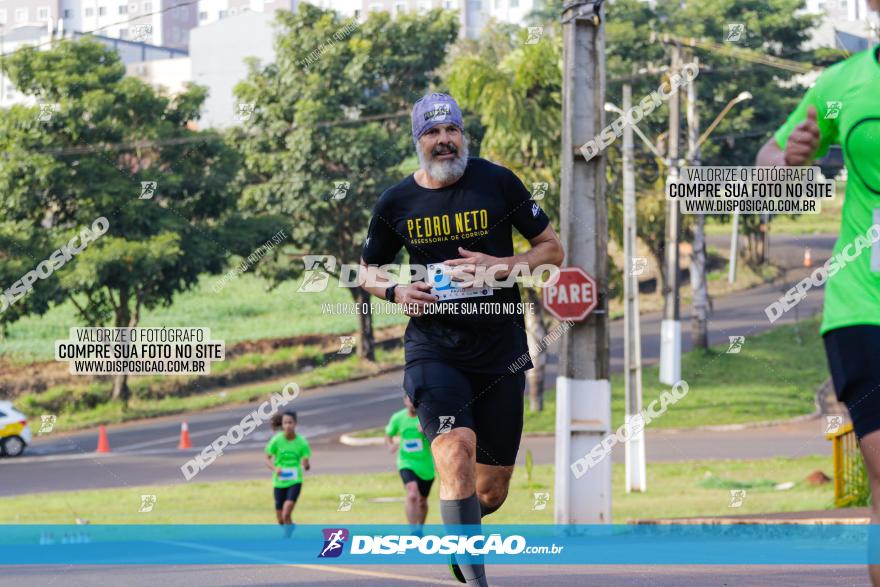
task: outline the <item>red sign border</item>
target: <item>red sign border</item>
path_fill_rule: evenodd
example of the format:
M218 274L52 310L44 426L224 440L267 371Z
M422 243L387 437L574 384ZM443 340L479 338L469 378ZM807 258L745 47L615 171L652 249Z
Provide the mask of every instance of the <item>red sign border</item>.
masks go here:
M588 273L582 268L578 266L568 266L560 268L562 270L575 270L583 275L587 280L593 284L594 295L592 303L586 308L582 314L575 318L565 318L561 316L549 306L544 296L542 296L542 304L545 310L547 311L558 320L563 321L570 320L576 322L580 322L586 319L598 305L598 299L599 295L598 288L598 282Z

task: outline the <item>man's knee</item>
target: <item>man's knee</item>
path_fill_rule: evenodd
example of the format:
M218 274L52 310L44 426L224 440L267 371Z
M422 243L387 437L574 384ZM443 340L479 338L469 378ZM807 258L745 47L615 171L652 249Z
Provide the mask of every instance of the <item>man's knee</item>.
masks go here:
M436 464L440 467L451 469L466 468L470 469L474 467L476 447L473 433L465 429L458 429L436 439L432 445L432 451L434 455Z
M478 496L484 516L498 509L504 502L508 494L508 490L506 485L496 484L488 487L482 487L478 489Z

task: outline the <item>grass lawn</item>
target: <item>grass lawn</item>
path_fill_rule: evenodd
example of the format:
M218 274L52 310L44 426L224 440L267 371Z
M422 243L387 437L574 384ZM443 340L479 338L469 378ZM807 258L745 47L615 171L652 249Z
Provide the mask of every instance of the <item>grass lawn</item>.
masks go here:
M832 473L831 457L779 458L750 461L702 461L648 465L648 493L627 495L623 490L624 468L615 464L613 474L613 514L615 522L622 523L637 518L708 516L827 509L833 502L833 483L817 487L806 485L802 480L817 468ZM0 523L73 523L76 516L94 523L168 524L223 523L274 523L270 481L266 480L205 483L192 482L173 485L132 487L0 498ZM307 476L301 498L294 512L294 520L301 523L405 523L402 501L382 501L383 498L402 498L402 487L397 473ZM524 467L516 468L507 502L503 508L486 520L495 523L553 523L553 465L534 466L531 486ZM440 524L438 490L436 482L430 497L428 523ZM336 512L340 493L355 493L354 507L348 512ZM744 488L746 495L741 508L729 508L730 488ZM143 494L157 495L157 501L152 513L138 513ZM545 510L533 510L535 492L550 492L551 498ZM786 491L773 490L772 484L795 482L794 488Z
M322 313L322 304L352 304L353 300L348 290L331 285L326 291L318 293L298 293L301 280L286 282L267 292L268 282L250 273L246 273L229 282L217 294L211 290L219 276L204 275L195 289L176 295L173 306L142 311L140 327L210 327L212 339L224 340L227 347L240 341L288 337L307 334L347 334L357 331L356 314ZM11 324L6 338L0 341L0 358L13 363L52 360L54 356L54 340L68 339L69 327L81 326L75 314L73 305L68 302L51 310L41 317L29 316ZM404 323L407 319L403 314L374 314L374 329Z
M682 356L682 377L689 385L688 395L674 405L661 417L651 422L650 427L671 428L742 423L784 419L811 413L814 409L815 391L829 376L821 338L818 333L819 317L792 325L780 326L759 335L748 336L739 354L726 354L727 346L713 347L707 354L696 350ZM553 432L555 428L555 399L551 390L545 400L545 410L540 413L526 412L525 432ZM614 374L612 378L612 425L614 429L623 424L625 406L623 374ZM663 390L670 389L658 382L659 366L643 368L643 407L658 398Z

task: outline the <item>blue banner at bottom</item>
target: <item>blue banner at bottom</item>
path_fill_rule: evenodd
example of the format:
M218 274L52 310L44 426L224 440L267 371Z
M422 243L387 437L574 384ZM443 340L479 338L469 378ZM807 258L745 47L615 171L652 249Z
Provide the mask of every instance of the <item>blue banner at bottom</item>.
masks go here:
M475 561L498 564L561 564L570 565L677 564L743 565L803 564L853 565L880 564L880 543L875 525L703 525L489 525L465 527L427 525L416 531L407 525L334 525L0 525L0 565L105 565L192 564L445 564L452 553L460 562Z

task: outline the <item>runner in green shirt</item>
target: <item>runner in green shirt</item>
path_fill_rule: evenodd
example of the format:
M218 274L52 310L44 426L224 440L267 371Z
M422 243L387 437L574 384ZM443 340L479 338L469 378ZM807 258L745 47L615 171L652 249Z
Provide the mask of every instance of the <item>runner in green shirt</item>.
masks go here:
M876 46L834 65L823 72L785 123L761 149L756 164L763 166L807 166L826 153L832 144L840 145L847 170L847 184L839 234L832 258L822 267L828 274L821 331L837 398L847 405L867 468L872 494L872 524L880 524L880 363L877 359L880 346L880 242L880 167L880 54ZM880 565L869 566L872 585L880 587ZM868 0L872 10L880 10L880 0Z
M307 440L301 435L296 434L295 430L297 423L296 412L285 412L282 417L282 431L275 434L267 444L265 449L267 466L273 471L273 481L277 520L280 525L293 525L291 515L302 488L303 470L309 470L311 452Z
M392 454L398 450L397 466L407 492L405 511L409 525L420 528L425 522L428 509L428 498L435 474L430 444L421 427L414 407L408 396L404 393L405 408L392 415L385 429L385 442ZM394 441L396 436L400 437L399 444Z

